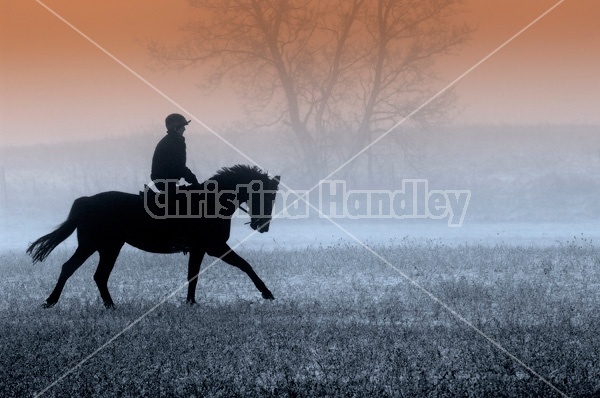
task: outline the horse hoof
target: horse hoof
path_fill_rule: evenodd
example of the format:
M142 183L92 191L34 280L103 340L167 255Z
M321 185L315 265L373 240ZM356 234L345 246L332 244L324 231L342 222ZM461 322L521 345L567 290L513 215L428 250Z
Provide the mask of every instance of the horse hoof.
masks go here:
M262 295L263 299L269 300L273 300L275 299L272 293L270 292L263 292Z
M186 302L189 306L191 306L196 305L196 301L194 300L187 299Z
M47 309L54 307L54 304L55 306L56 302L44 302L41 306L42 308Z
M105 302L104 305L105 309L110 310L115 310L116 308L114 304L115 303L109 303Z

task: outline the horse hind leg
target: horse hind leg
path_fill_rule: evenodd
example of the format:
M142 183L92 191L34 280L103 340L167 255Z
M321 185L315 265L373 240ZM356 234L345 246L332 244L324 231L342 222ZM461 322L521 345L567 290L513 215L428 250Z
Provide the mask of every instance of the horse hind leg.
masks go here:
M96 271L94 275L94 280L96 283L103 301L106 308L114 308L114 303L107 287L108 280L115 264L116 260L123 245L123 243L117 244L108 248L99 249L100 260Z
M62 265L62 269L56 285L53 291L42 306L44 308L51 308L57 303L59 299L66 282L72 275L96 250L79 245L74 254Z

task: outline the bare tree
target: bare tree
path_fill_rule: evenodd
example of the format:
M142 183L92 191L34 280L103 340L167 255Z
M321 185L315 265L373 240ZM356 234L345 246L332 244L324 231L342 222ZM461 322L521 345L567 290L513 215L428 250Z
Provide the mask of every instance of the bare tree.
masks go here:
M460 0L338 0L322 1L300 0L191 0L189 5L202 11L198 19L185 25L186 38L176 47L168 47L156 42L148 44L151 54L167 68L185 68L200 65L211 73L204 80L204 88L217 88L227 76L233 79L246 97L249 112L254 116L257 125L278 125L285 132L291 133L300 149L302 163L306 168L307 176L313 181L370 143L374 135L387 129L431 95L431 84L435 79L432 66L436 57L446 54L466 41L472 30L467 26L454 24L454 16L461 11ZM452 96L441 97L418 115L420 119L436 118L448 110ZM371 150L367 155L367 167L372 174Z

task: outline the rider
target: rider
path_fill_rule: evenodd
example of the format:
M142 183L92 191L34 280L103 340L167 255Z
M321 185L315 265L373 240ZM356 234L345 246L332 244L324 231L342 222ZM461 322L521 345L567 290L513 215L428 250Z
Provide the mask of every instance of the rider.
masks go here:
M199 182L194 174L186 165L186 144L183 135L187 126L191 120L187 120L184 116L175 113L167 116L165 120L167 131L167 135L160 140L155 149L152 161L151 176L151 180L155 183L155 187L160 191L164 191L166 187L163 182L158 180L179 180L182 178L192 185L197 185Z
M187 186L177 184L182 179L191 184L187 189L198 187L199 181L192 171L186 165L186 144L183 135L187 125L191 122L183 116L175 113L167 116L165 120L167 135L161 139L157 145L152 158L151 175L151 182L145 191L147 211L156 218L163 218L167 216L182 216L181 211L186 208L186 195L181 193ZM180 225L175 220L167 224Z
M151 170L151 182L145 190L146 198L146 209L153 217L161 219L168 215L166 222L160 222L155 226L160 226L160 230L167 234L165 244L182 249L185 253L187 249L186 239L189 223L181 219L181 210L186 208L187 196L181 193L186 187L177 183L183 178L187 183L193 184L186 189L193 189L198 187L199 181L192 171L186 165L186 144L183 135L190 120L179 114L174 113L167 116L165 120L167 134L158 143L153 154Z

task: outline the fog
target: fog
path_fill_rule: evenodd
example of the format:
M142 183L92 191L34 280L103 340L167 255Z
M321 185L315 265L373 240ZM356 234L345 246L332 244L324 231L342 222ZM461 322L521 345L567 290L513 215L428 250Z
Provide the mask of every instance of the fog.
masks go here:
M215 9L195 9L199 2L169 2L97 3L88 7L65 4L46 6L33 2L11 2L5 6L2 40L0 117L3 121L0 148L0 246L21 252L32 241L64 221L75 198L109 190L137 193L148 181L153 150L163 134L162 123L167 113L180 112L195 120L186 131L188 166L203 180L224 166L255 163L273 174L281 174L283 185L276 212L284 208L287 190L310 190L323 178L342 181L350 197L325 189L334 200L323 204L317 186L309 200L360 240L380 243L435 239L450 243L499 243L552 244L574 238L595 239L597 235L600 157L597 66L598 9L579 2L567 2L540 19L555 3L542 2L443 2L451 9L432 19L424 18L411 34L381 39L391 46L383 53L377 50L375 19L377 2L363 2L364 10L356 13L338 12L359 3L339 2L340 10L309 2L302 9L311 14L291 13L290 30L271 30L277 37L264 37L264 30L250 27L247 35L228 36L228 26L246 26L248 17L240 7L224 21ZM251 237L242 245L263 248L326 244L353 241L347 233L309 209L305 217L274 219L270 233ZM332 28L343 14L358 17L345 41ZM337 172L331 173L390 127L391 133ZM234 220L232 242L242 242L250 231L241 220ZM409 199L411 189L424 195L392 217L383 217ZM265 63L265 43L281 43L281 52ZM369 192L391 199L377 204L381 213L368 215L373 206ZM195 54L210 55L210 62L197 64ZM200 126L200 120L218 131L220 138ZM204 29L179 29L200 21ZM388 21L397 24L414 13L398 12L403 18ZM285 70L268 68L285 60ZM393 126L410 113L409 121ZM282 90L292 80L294 89ZM279 4L264 2L266 8Z
M452 226L447 216L437 219L409 217L390 219L383 217L344 217L344 208L334 218L347 232L312 211L301 217L285 217L274 220L269 232L246 238L252 232L241 219L234 220L231 243L255 248L294 247L341 243L358 244L351 236L370 243L398 244L408 240L415 242L439 241L450 244L554 244L575 239L599 239L600 229L596 226L600 213L598 172L600 168L600 138L597 126L502 126L480 125L457 127L431 127L407 131L372 149L372 173L365 173L366 153L328 179L344 181L346 189L364 192L401 190L403 181L410 179L426 180L430 191L469 190L470 197L461 223ZM155 145L164 133L157 129L147 134L138 133L92 141L68 142L45 145L4 147L0 149L0 202L2 249L21 251L32 241L64 221L74 199L109 190L137 193L149 180L151 158ZM313 187L317 181L309 181L292 141L278 132L236 131L224 135L240 152L233 150L216 136L190 131L186 133L189 166L201 180L208 178L220 168L240 163L250 164L249 157L273 175L280 174L284 185L276 211L281 210L288 190L305 190ZM331 203L320 203L316 188L311 194L311 203L330 215ZM324 177L337 167L332 163L330 170L323 170ZM72 236L66 245L75 244Z

